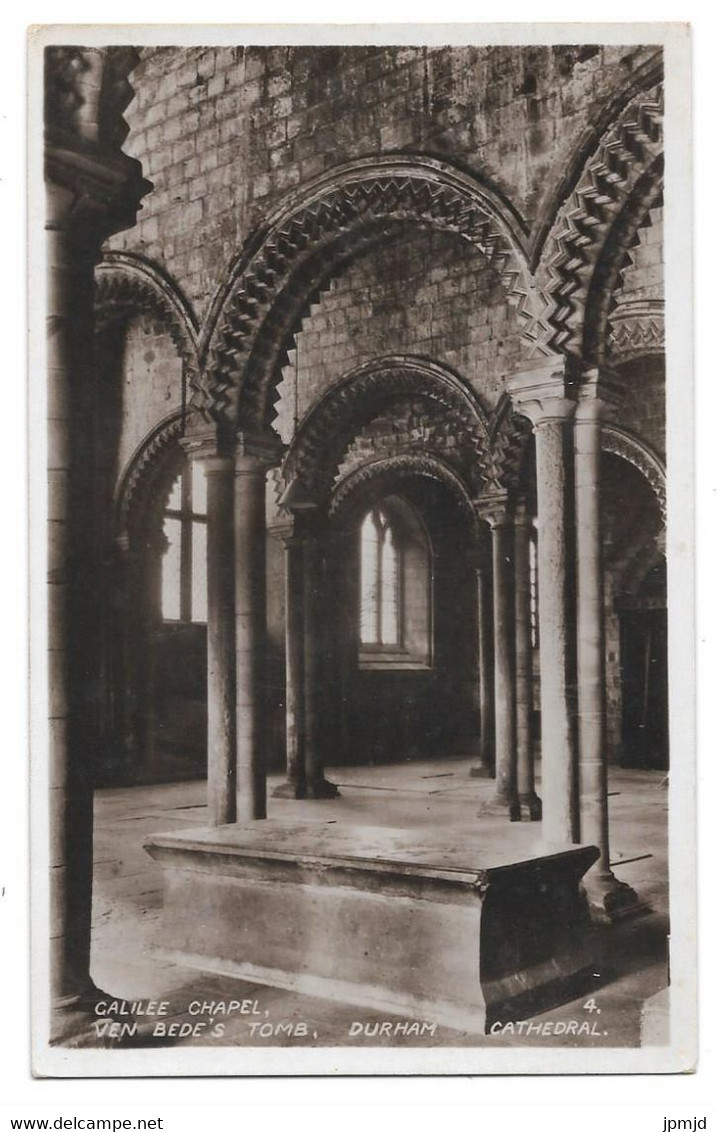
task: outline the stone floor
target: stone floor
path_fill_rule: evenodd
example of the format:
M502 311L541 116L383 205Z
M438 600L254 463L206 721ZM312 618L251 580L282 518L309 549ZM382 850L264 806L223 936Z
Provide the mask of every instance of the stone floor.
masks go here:
M358 1007L190 970L158 961L152 950L161 937L162 872L143 849L143 840L149 833L187 829L203 825L205 788L202 782L100 790L95 801L95 885L93 919L93 979L108 996L129 1001L164 1000L170 1003L162 1022L179 1024L168 1038L156 1031L157 1019L140 1016L117 1038L98 1021L82 1043L96 1045L289 1045L356 1046L361 1045L464 1046L512 1044L634 1046L643 1040L655 1045L665 1039L667 968L667 790L662 773L614 769L610 776L610 795L613 867L617 876L637 890L646 906L641 915L610 928L595 929L596 980L593 1003L583 998L530 1020L534 1023L553 1023L527 1032L476 1036L426 1023L420 1032L406 1020L387 1014L383 1018ZM471 763L463 759L430 762L420 761L375 767L341 767L327 773L341 788L341 799L329 801L295 801L270 798L270 816L308 821L416 829L447 829L457 845L501 837L518 846L534 841L539 825L509 822L501 816L480 812L495 787L490 780L469 777ZM243 1003L229 1014L193 1014L193 1003ZM190 1036L188 1024L209 1023ZM270 778L269 794L280 777ZM567 1028L554 1023L578 1023Z

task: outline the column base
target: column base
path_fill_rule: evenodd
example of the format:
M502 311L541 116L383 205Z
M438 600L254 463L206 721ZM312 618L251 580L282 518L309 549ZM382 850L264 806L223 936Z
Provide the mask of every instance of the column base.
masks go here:
M507 816L511 822L521 821L521 808L520 803L517 798L503 798L495 796L479 806L478 816L487 815Z
M302 782L287 780L274 788L271 795L272 797L298 800L306 798L307 794L306 785Z
M519 802L521 813L521 820L532 821L542 821L542 801L538 795L534 793L519 796Z
M611 924L617 921L640 913L646 910L646 906L635 891L628 884L619 881L612 873L591 876L589 872L583 879L582 884L586 896L591 918L595 923Z
M338 787L333 783L322 777L321 778L307 783L304 798L317 800L337 798L341 796Z
M469 776L473 778L480 778L489 779L495 777L495 772L488 764L482 764L471 768L470 767Z
M89 979L83 991L54 998L51 1003L50 1026L50 1044L54 1045L69 1046L86 1033L95 1014L95 1004L103 998L112 997L105 994Z

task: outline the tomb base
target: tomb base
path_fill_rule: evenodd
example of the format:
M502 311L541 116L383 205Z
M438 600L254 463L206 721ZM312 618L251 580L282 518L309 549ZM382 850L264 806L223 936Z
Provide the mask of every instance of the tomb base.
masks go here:
M472 1032L483 1032L495 1022L532 1016L580 994L590 978L589 918L579 881L598 855L594 846L572 846L543 856L478 847L451 846L419 831L269 819L253 823L151 836L145 846L163 868L165 887L160 949L175 961L193 967Z

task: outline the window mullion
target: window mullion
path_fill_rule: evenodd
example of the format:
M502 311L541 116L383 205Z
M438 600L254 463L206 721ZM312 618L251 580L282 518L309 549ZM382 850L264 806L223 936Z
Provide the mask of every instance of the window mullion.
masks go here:
M382 607L383 597L382 593L383 575L383 564L384 542L385 534L379 511L376 524L378 534L378 540L376 574L376 637L378 645L383 647L383 616Z
M396 611L396 625L397 647L403 649L404 631L404 563L402 546L399 544L396 548L396 582L395 589Z
M191 621L191 588L192 566L192 531L191 508L191 480L188 467L182 472L182 514L181 537L180 603L180 617L182 621Z

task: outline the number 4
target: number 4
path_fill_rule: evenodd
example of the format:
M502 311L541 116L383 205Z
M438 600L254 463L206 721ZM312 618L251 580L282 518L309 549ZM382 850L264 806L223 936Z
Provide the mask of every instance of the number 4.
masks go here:
M598 1009L595 999L591 996L583 1005L583 1009L592 1012L599 1010Z

